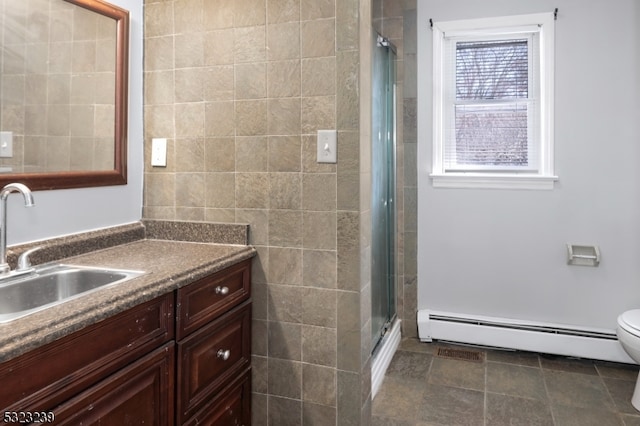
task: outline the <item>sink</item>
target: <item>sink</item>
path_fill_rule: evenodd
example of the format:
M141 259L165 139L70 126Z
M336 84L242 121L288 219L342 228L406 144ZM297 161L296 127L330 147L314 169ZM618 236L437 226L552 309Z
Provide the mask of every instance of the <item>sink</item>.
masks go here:
M0 323L5 323L62 303L105 287L114 285L142 275L143 271L108 269L60 264L37 266L32 273L25 275L0 279Z

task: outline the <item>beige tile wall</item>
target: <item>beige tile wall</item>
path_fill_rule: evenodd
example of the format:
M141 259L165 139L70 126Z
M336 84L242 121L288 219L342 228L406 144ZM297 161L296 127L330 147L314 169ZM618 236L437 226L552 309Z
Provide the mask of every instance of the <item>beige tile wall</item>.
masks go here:
M415 335L416 276L415 79L415 0L342 0L147 1L145 21L145 146L148 152L151 137L169 137L169 167L158 169L145 165L145 217L251 223L251 241L260 251L254 269L254 424L370 424L370 356L369 231L369 102L368 49L359 50L360 43L367 43L370 21L398 46L399 105L398 152L398 227L399 315L404 319L403 334ZM315 130L336 127L339 132L338 165L315 163Z
M403 301L403 336L417 337L417 215L417 200L418 196L417 183L417 122L416 118L417 108L417 21L416 5L417 0L405 0L403 15L403 35L404 39L403 62L403 74L402 119L404 160L403 183L403 213L404 217L402 250L403 278L402 283Z
M365 304L369 299L361 287L361 202L368 199L366 186L361 189L362 162L360 156L360 98L364 85L360 83L359 16L369 2L354 0L147 0L145 4L145 218L251 223L251 243L258 249L253 282L254 317L253 332L253 416L255 425L367 425L370 414L370 358L366 343L370 313ZM316 130L338 129L338 164L316 163ZM150 140L156 136L169 139L168 165L164 169L149 166Z
M0 130L14 132L14 157L0 159L0 166L10 166L16 171L103 170L113 168L114 154L113 147L115 108L115 21L74 5L56 0L33 0L26 2L0 0L0 11L2 49L0 51Z

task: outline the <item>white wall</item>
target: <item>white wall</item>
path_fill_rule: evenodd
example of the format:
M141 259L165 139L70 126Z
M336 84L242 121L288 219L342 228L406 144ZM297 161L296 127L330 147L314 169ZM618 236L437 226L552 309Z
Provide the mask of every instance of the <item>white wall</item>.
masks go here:
M142 207L143 151L143 41L143 0L109 0L112 3L130 11L129 101L128 164L128 185L107 187L33 192L36 204L33 208L24 208L22 198L19 194L9 195L8 224L8 241L9 245L128 223L140 220Z
M418 308L611 329L615 328L617 315L627 309L640 307L640 100L640 3L636 0L524 0L515 2L507 0L418 0L418 92L418 167L419 209L418 232ZM431 32L428 28L429 18L438 21L554 11L557 6L559 10L556 32L555 165L559 179L553 191L434 189L428 176L431 166ZM597 244L603 253L600 267L567 266L566 261L566 243Z

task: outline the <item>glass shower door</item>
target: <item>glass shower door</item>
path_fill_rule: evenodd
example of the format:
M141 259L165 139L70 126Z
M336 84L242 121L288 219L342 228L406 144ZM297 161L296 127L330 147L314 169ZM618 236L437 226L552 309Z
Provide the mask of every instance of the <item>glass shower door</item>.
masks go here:
M372 352L376 347L396 317L395 260L396 217L395 212L396 160L395 120L396 76L395 60L396 55L394 46L381 36L374 34L372 81L372 184L371 205L372 227L372 275L371 279L372 319Z

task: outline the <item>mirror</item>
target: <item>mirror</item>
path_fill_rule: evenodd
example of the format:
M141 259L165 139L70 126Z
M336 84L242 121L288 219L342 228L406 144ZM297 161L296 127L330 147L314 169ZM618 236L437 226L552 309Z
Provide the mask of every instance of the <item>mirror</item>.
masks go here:
M100 0L32 0L26 1L0 0L0 56L0 187L14 181L24 183L33 190L71 188L127 184L127 87L129 12Z

